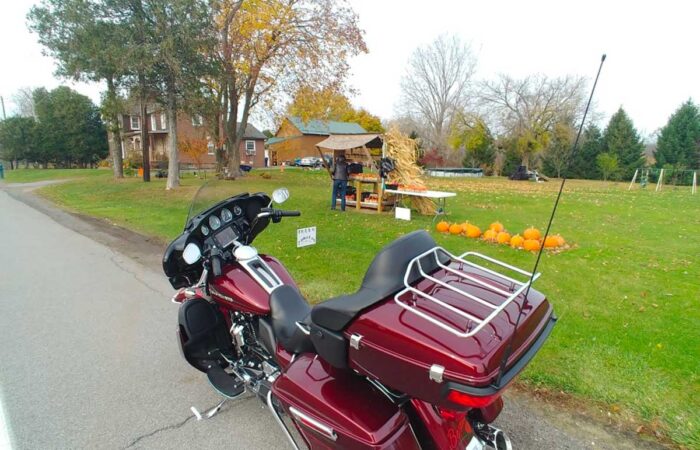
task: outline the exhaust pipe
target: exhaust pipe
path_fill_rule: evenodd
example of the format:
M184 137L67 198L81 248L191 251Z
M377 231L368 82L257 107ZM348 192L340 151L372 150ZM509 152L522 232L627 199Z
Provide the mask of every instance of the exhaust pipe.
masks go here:
M476 423L474 427L475 434L467 446L465 450L512 450L513 448L510 439L504 431L494 427L493 426L480 423Z

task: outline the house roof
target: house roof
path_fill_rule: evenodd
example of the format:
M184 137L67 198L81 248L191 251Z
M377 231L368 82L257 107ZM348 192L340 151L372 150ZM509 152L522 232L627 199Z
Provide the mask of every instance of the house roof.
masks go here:
M245 139L260 139L265 140L266 136L260 132L257 128L250 123L247 123L246 129L244 134L243 137ZM236 126L240 126L240 122L238 122Z
M349 150L367 145L369 147L381 147L381 135L377 134L355 134L349 135L332 135L317 144L318 147L327 149L338 150Z
M349 134L364 134L368 132L357 123L320 120L313 119L305 122L299 117L291 116L287 118L292 124L304 134L311 135Z

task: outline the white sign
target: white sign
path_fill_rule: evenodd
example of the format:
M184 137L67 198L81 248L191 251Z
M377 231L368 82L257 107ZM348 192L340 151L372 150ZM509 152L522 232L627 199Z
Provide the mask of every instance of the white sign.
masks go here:
M411 209L409 208L396 207L395 210L395 218L397 219L409 221L411 220Z
M304 228L297 229L297 248L304 247L314 245L316 244L316 226L312 227Z

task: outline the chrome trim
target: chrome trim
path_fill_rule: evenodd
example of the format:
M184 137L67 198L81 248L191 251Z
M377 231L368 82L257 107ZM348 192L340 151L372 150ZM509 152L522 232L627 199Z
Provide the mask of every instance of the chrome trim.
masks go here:
M442 383L443 381L443 376L445 368L442 366L435 364L434 364L430 367L429 372L429 379L438 383Z
M238 261L242 268L269 294L275 289L284 284L281 280L265 261L258 256L250 259ZM252 267L256 264L258 264L260 268Z
M358 334L352 334L350 338L350 346L356 350L359 350L360 344L360 342L362 338L362 336Z
M308 326L297 321L295 324L306 336L310 335L310 329Z
M279 413L274 406L272 402L272 391L270 390L267 395L267 405L270 410L273 414L278 424L283 430L288 439L292 446L296 450L300 450L296 443L282 419Z
M337 435L334 430L330 427L324 424L302 412L291 406L289 408L290 413L305 426L321 434L325 437L333 441L337 441Z

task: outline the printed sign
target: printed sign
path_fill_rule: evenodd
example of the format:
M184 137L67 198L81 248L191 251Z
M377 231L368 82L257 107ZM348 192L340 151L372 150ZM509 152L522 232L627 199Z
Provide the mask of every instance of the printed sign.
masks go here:
M411 220L411 212L410 208L396 207L395 210L395 218L397 219L409 221Z
M297 248L299 248L314 245L316 244L316 226L310 227L297 229Z

